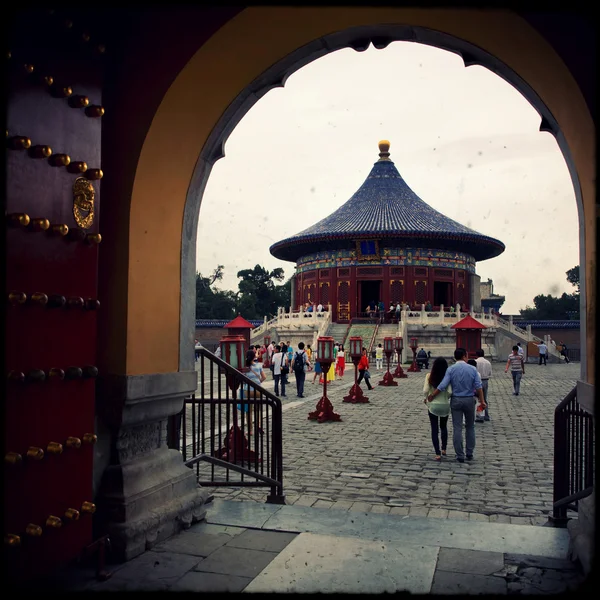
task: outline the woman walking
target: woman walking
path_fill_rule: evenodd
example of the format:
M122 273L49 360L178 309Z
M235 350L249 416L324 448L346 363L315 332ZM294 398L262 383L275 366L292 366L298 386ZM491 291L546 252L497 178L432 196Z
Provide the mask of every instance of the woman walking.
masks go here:
M337 372L339 376L339 377L343 377L345 368L345 354L344 347L345 346L341 345L337 355Z
M367 354L367 350L364 346L362 349L362 355L358 364L359 376L357 380L357 385L361 385L360 384L364 377L364 379L369 390L374 390L373 385L372 387L370 383L369 360Z
M452 393L451 384L428 403L427 397L434 392L444 377L448 368L448 362L442 357L437 357L432 366L431 372L426 375L423 390L425 397L423 401L427 406L431 429L431 435L435 453L435 461L441 461L441 456L446 456L446 452L448 436L447 424L450 411L450 398ZM441 452L439 437L441 431Z

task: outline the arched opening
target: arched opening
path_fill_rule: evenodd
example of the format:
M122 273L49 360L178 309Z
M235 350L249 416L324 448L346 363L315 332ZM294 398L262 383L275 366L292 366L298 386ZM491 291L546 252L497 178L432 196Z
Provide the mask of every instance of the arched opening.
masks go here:
M189 350L193 328L193 318L188 299L194 295L190 288L195 268L195 238L202 195L212 167L216 161L224 156L224 145L230 133L257 100L274 87L284 86L288 77L303 66L325 54L348 46L358 51L366 50L371 43L376 48L382 49L394 41L411 41L434 46L459 54L462 58L465 66L480 65L494 72L515 87L531 104L540 116L540 131L546 131L554 135L566 161L572 179L579 215L581 264L585 264L585 238L581 187L568 144L555 117L533 88L520 77L509 67L487 52L465 41L441 32L427 29L389 25L351 28L345 31L327 36L318 41L318 47L313 43L299 48L271 67L241 92L220 118L203 148L193 176L194 185L188 191L184 216L184 232L193 231L193 239L183 238L181 267L182 301L180 331L180 371L189 368ZM581 346L585 349L587 341L585 309L581 310ZM587 369L584 351L582 358L582 378L586 377ZM582 278L582 303L585 303L585 274Z

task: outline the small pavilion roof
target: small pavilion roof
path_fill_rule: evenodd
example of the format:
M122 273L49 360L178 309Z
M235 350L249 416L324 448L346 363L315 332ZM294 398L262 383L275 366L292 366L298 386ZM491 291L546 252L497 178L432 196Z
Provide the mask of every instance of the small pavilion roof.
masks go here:
M453 329L486 329L487 327L479 322L469 315L468 315L450 327Z
M348 247L349 242L359 239L378 239L388 244L395 241L401 247L405 246L428 247L470 254L477 261L492 258L502 253L506 247L500 241L477 232L447 217L426 204L406 183L389 157L389 141L380 141L380 156L363 184L348 201L334 212L312 226L271 246L270 253L280 259L296 262L302 256L325 250L332 250Z
M240 329L245 328L251 329L255 326L239 315L237 317L225 325L224 324L224 328L229 328L231 329L236 328Z

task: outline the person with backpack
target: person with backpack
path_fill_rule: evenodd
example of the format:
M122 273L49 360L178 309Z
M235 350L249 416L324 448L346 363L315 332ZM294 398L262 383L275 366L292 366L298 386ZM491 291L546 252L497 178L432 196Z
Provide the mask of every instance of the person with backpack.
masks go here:
M307 353L303 350L305 346L303 342L298 343L298 351L295 352L293 360L293 368L296 380L297 391L297 395L299 398L303 398L305 376L310 364Z

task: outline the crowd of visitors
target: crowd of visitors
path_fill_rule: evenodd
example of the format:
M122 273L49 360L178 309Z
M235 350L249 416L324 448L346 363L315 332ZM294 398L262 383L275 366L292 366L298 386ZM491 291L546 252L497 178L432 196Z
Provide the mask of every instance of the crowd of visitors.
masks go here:
M467 351L463 348L457 348L454 353L455 364L450 366L444 357L435 358L430 372L425 375L423 388L424 402L427 407L433 446L437 462L447 455L448 431L448 419L452 417L454 453L458 462L473 461L476 440L475 423L490 421L488 388L492 373L492 363L485 357L483 349L476 350L476 359L469 359ZM316 350L300 341L295 351L290 341L251 346L246 356L247 377L260 386L267 378L264 367L270 368L274 382L274 394L279 397L287 397L286 388L290 383L289 374L294 373L297 398L304 398L304 386L307 373L313 373L312 384L324 382L324 373ZM505 365L505 374L510 370L513 383L513 395L519 396L521 380L525 372L525 352L519 343L514 345ZM333 348L333 362L326 373L327 385L344 377L346 360L344 346L336 342ZM358 386L364 381L369 391L376 389L372 386L367 347L363 347L358 366ZM432 353L421 348L416 357L420 367L428 369ZM376 371L381 371L383 367L383 344L378 344L375 350ZM538 345L539 365L547 363L548 347L542 341ZM242 401L237 407L244 412L252 429L252 413ZM253 397L254 391L248 384L241 389L240 398ZM566 345L561 342L563 355L567 363ZM463 426L465 433L463 441Z

